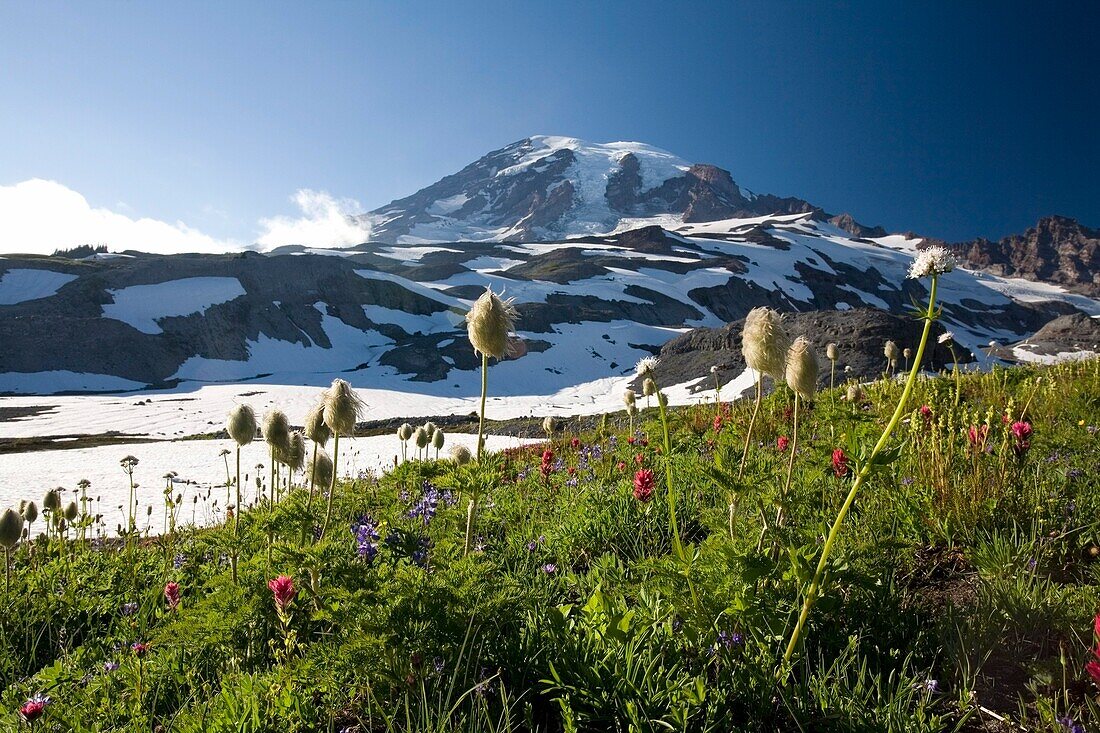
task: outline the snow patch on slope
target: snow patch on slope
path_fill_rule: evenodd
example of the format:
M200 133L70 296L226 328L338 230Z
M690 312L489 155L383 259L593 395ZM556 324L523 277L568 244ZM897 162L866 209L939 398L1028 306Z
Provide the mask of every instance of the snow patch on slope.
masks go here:
M76 275L36 269L12 269L0 275L0 305L10 305L52 296L64 285L76 279Z
M232 300L246 294L238 278L228 277L194 277L154 284L132 286L107 292L115 299L113 303L103 305L104 317L122 321L146 334L158 334L163 332L157 320L172 316L184 316L196 313L203 313L211 306Z

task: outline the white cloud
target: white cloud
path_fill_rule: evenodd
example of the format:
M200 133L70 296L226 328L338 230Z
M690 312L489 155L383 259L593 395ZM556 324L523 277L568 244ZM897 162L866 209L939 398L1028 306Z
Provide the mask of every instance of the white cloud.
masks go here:
M299 189L291 199L304 215L300 217L287 217L283 216L261 219L260 223L261 233L256 242L265 249L295 244L319 247L340 247L358 244L367 240L370 232L369 227L357 224L351 217L363 212L358 202L351 199L338 199L323 191Z
M84 244L106 244L113 251L132 249L155 253L186 252L223 252L242 248L239 243L213 238L178 221L174 224L150 218L132 218L106 208L95 208L79 193L55 181L32 179L8 186L0 186L0 251L43 254Z
M300 244L317 247L341 247L361 243L369 237L369 227L359 225L350 217L361 212L359 204L351 199L337 199L326 192L301 189L291 199L301 212L301 216L278 216L259 220L255 245L213 237L180 221L172 223L146 217L135 218L119 211L130 211L121 201L113 209L92 207L83 195L58 182L40 179L31 179L7 186L0 186L0 252L46 254L84 244L106 244L111 251L136 250L153 253L204 252L226 252L258 247L267 249L290 244Z

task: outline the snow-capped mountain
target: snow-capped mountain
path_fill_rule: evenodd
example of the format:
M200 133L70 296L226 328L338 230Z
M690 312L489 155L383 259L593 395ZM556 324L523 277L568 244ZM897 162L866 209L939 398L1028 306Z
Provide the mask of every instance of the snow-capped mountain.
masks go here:
M708 164L691 164L668 152L637 142L590 143L569 137L533 136L492 152L457 172L411 195L370 212L362 218L372 241L404 244L449 241L547 241L571 236L598 235L649 223L665 225L765 215L815 211L815 207L799 199L755 194L736 185L728 171Z
M586 144L571 138L536 137L503 148L431 186L368 215L374 240L345 250L287 246L266 254L195 255L95 254L86 258L7 256L0 263L0 392L124 391L152 386L187 390L222 382L322 384L338 373L360 386L461 400L479 393L478 362L463 333L463 314L486 286L515 298L528 355L494 366L494 394L534 396L600 410L602 396L628 376L635 361L695 327L721 328L761 304L799 313L876 308L900 316L926 297L925 284L905 277L922 238L866 227L844 215L831 217L805 201L750 193L715 166L697 165L639 143ZM981 361L991 340L1008 344L1025 339L1057 316L1100 316L1100 300L1062 287L1094 281L1095 232L1060 220L1020 239L1034 244L1034 256L999 259L990 255L991 242L971 249L1003 274L960 269L940 281L945 325ZM1041 258L1056 251L1063 277L1058 285L1010 276L1046 277ZM1050 244L1057 231L1074 235L1066 246ZM838 335L811 333L819 348ZM810 317L804 323L834 323ZM858 330L847 342L859 345Z

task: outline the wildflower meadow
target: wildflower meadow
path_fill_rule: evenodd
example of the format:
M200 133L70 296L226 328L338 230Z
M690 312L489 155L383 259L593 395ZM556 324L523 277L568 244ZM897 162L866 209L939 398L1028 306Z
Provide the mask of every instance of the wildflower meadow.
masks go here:
M252 509L240 510L240 453L223 456L235 511L218 527L170 526L159 537L142 536L131 522L112 533L93 531L95 517L27 480L27 502L0 513L5 572L0 608L0 730L95 731L793 731L1089 731L1100 722L1100 360L935 374L921 369L935 320L938 278L951 277L951 255L932 247L917 258L910 274L928 294L912 313L926 325L917 344L885 343L882 379L858 384L845 376L842 349L785 333L781 315L763 307L748 314L743 344L746 361L759 377L746 400L670 407L653 358L637 365L642 394L626 391L622 410L581 431L573 419L539 420L545 441L499 453L448 445L443 429L403 424L392 439L400 461L384 475L344 481L332 457L369 410L348 383L337 379L307 415L257 414L243 404L227 417L226 430L239 447L263 439L271 457L259 480L266 493ZM517 348L514 304L487 290L466 319L482 368L481 433L495 360Z

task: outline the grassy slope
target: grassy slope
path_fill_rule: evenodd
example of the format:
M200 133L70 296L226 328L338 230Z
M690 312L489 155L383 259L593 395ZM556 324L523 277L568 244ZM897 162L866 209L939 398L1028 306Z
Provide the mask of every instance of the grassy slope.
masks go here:
M47 716L64 730L340 730L658 730L662 720L676 730L995 730L995 719L977 706L1026 722L1031 730L1063 730L1055 717L1088 718L1088 697L1097 694L1083 669L1100 600L1096 555L1100 529L1100 362L1041 369L1017 369L964 377L962 403L956 409L951 379L922 380L912 406L930 405L929 419L915 411L896 436L900 457L873 477L850 516L795 668L784 686L775 684L775 663L824 533L848 487L829 461L838 446L852 456L875 439L900 392L898 384L872 384L859 406L823 392L805 421L785 527L773 527L786 458L775 441L789 432L789 394L783 389L766 400L743 483L732 482L751 405L726 406L722 430L714 430L715 405L674 411L672 469L681 499L678 513L691 567L674 559L663 482L647 504L631 496L634 469L644 466L663 476L655 409L629 445L626 433L566 435L552 446L562 466L543 477L539 448L494 458L482 474L443 463L407 463L391 474L339 488L332 528L319 544L300 542L324 517L317 500L307 515L304 492L242 518L241 586L229 580L230 531L187 531L128 550L37 544L32 561L24 545L14 555L13 585L0 610L0 730L19 726L15 710L30 695L43 690L54 699ZM289 611L289 645L265 582L281 572L293 575L299 594ZM366 512L378 523L378 555L368 562L358 556L350 524ZM477 552L462 558L468 491L489 484L476 520ZM1002 414L1034 424L1030 449L1018 457ZM445 492L430 520L409 516L426 482ZM168 613L161 590L169 579L181 584L180 611ZM966 428L988 423L987 450L971 449ZM153 645L144 657L129 650L135 640ZM728 507L736 499L731 534Z

